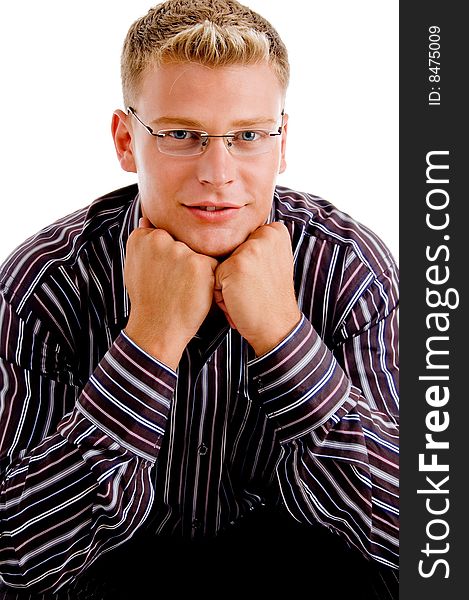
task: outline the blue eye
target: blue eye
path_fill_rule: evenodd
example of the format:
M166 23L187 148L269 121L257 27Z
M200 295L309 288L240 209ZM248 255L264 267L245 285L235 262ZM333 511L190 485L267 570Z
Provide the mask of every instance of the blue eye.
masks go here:
M191 132L186 130L173 130L167 132L167 135L177 140L184 140L188 139L191 134Z
M240 132L240 139L243 141L248 141L248 142L252 141L256 141L258 133L255 131L244 131Z

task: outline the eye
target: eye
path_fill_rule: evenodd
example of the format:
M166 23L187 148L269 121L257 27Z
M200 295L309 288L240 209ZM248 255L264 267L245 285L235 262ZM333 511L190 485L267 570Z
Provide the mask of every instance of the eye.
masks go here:
M255 131L251 131L245 130L247 131L240 131L238 134L239 139L242 141L250 142L257 141L259 138L259 132Z
M187 140L194 139L198 136L195 134L196 133L189 130L171 130L166 132L166 135L176 140Z
M163 133L168 139L177 141L178 142L198 142L200 139L200 133L197 131L192 131L189 129L169 129Z

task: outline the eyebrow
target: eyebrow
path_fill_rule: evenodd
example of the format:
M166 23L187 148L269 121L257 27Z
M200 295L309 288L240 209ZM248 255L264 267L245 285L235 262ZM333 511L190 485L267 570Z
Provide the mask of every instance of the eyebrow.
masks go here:
M204 126L200 122L187 118L175 116L165 116L151 121L150 124L153 127L160 127L166 125L176 125L194 129L205 130ZM272 117L259 116L254 118L238 120L232 123L231 129L259 126L259 124L268 124L274 126L278 120L272 119Z

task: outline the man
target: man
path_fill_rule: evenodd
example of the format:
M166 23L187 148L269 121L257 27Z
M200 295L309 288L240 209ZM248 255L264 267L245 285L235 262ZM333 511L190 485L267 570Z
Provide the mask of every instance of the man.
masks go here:
M233 0L167 0L131 26L124 45L122 67L125 111L115 111L111 128L121 168L138 174L138 184L112 193L43 230L15 251L1 269L0 387L1 399L0 570L7 593L74 593L76 597L117 597L120 586L128 596L138 589L175 590L187 575L202 574L202 592L217 569L249 595L244 577L258 574L255 590L291 590L308 583L315 589L327 580L330 597L343 597L339 574L364 598L371 592L364 575L397 566L398 511L397 464L397 317L396 266L387 249L376 236L322 199L276 186L276 176L284 170L289 115L284 112L289 65L284 45L269 22ZM281 570L283 577L261 576L259 557Z

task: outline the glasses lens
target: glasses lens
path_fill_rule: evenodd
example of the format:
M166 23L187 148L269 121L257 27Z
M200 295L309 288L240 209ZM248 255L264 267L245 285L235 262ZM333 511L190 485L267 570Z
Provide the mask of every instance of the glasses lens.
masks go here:
M275 137L271 136L268 132L261 130L245 130L241 131L235 132L229 139L231 145L229 149L234 155L244 155L249 156L267 153L271 151L275 144Z
M186 156L199 154L203 151L202 142L202 135L200 132L188 130L169 130L165 131L159 132L161 134L157 139L159 150L163 153L176 156Z
M222 136L210 136L198 130L166 130L158 132L157 142L159 151L165 154L173 156L193 156L202 154L208 146L210 140L214 137L223 139L228 150L231 154L239 156L250 156L268 153L272 151L275 145L276 136L272 136L269 131L259 130L246 130L231 132Z

